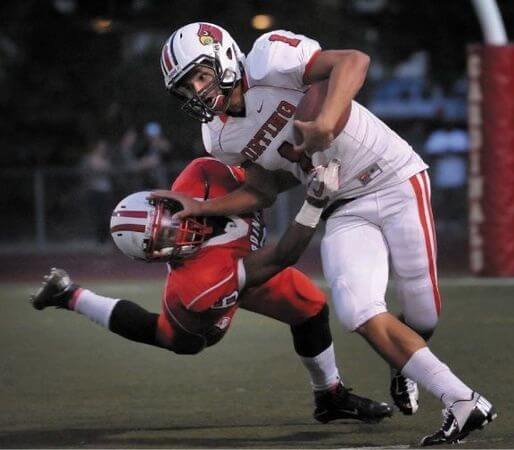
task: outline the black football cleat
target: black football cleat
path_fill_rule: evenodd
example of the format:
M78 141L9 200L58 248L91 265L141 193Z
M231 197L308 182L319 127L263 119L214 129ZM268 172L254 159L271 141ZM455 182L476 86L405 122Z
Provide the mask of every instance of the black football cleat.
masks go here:
M419 390L416 382L402 375L401 372L395 369L391 369L391 375L390 394L395 404L404 415L412 415L416 413L419 407Z
M42 285L36 293L30 296L30 301L33 307L38 310L42 310L48 307L53 306L59 308L66 308L68 303L78 286L74 284L68 274L63 269L52 268L49 275L44 276L44 280Z
M483 397L474 392L471 400L456 401L450 408L443 409L443 423L441 429L431 435L425 436L420 443L421 446L428 446L448 444L459 444L470 433L475 430L484 428L489 423L493 421L497 416L494 406ZM460 427L459 422L463 424Z
M351 393L351 389L345 387L340 382L335 389L315 392L315 410L313 416L318 422L325 423L339 419L354 419L369 423L377 423L386 417L391 417L393 414L393 408L386 403L374 401Z

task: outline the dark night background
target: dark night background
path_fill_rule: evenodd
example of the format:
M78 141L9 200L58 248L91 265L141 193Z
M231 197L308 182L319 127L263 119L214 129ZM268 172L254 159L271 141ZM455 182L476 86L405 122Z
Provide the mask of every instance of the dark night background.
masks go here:
M6 242L39 242L40 247L52 241L90 236L89 228L76 218L86 214L84 178L80 172L85 156L100 141L108 147L112 177L106 212L123 196L137 188L154 188L156 182L144 181L143 171L130 173L141 182L129 185L115 180L116 174L124 173L117 162L120 140L128 130L134 130L139 140L146 124L157 121L171 148L161 162L166 169L163 180L169 180L189 159L203 154L199 125L177 109L178 103L164 91L159 62L161 46L174 29L192 21L210 21L225 27L238 42L243 52L248 52L254 40L268 29L258 30L252 27L251 18L258 14L269 14L274 21L269 29L287 29L317 39L324 48L356 48L371 54L372 62L367 81L358 98L402 135L432 164L431 156L423 153L430 131L440 127L455 127L466 131L466 46L484 41L471 1L461 0L448 2L391 0L242 1L82 0L28 1L4 1L0 7L0 140L0 181L9 193L0 206L4 216L1 237ZM458 215L454 229L444 230L465 244L466 233L465 185L452 210ZM514 28L514 1L500 0L499 5L508 32ZM388 85L400 91L384 100ZM401 69L406 63L414 72ZM288 205L289 212L293 212L294 202Z
M318 39L324 48L358 48L372 55L372 64L384 64L385 72L417 50L426 50L429 55L429 76L431 81L447 85L465 74L465 50L467 43L482 41L480 27L470 3L463 0L448 2L390 0L382 2L360 2L383 4L375 11L363 11L358 2L347 0L325 0L313 2L255 1L121 1L76 1L72 12L60 12L53 1L5 1L0 8L0 78L2 86L0 97L2 149L1 166L70 165L77 161L88 141L102 134L115 140L131 122L140 127L148 120L160 120L169 136L182 144L177 156L188 159L188 149L196 140L198 127L177 111L173 102L164 91L158 62L160 46L174 28L195 20L215 22L228 29L246 53L261 32L250 27L250 17L260 13L272 14L275 19L273 27L288 29ZM513 27L514 3L506 0L499 2L508 30ZM113 20L109 31L102 33L95 32L92 22L96 17ZM148 41L140 52L130 49L131 41L145 33Z

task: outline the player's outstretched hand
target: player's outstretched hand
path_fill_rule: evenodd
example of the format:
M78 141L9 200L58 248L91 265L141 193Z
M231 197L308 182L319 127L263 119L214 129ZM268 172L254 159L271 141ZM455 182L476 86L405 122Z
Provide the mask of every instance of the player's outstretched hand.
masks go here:
M294 150L299 153L303 152L309 156L310 156L316 152L325 150L329 147L334 139L334 134L332 130L324 128L316 121L310 121L306 122L295 120L294 125L301 136L301 142L294 146Z
M325 207L334 194L339 188L340 161L337 159L333 159L325 166L318 166L311 170L311 178L308 185L306 196L308 202L317 207Z
M155 190L150 193L149 198L152 199L169 199L177 201L183 206L182 210L174 214L173 217L180 220L189 217L202 215L201 206L202 202L196 200L192 198L180 193L167 190Z

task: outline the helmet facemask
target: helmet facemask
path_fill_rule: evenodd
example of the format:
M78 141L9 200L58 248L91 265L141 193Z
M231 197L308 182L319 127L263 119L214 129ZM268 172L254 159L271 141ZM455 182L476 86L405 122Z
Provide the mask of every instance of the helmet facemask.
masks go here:
M154 210L150 222L149 237L146 243L145 253L147 254L147 259L153 261L178 261L190 256L196 252L205 240L207 240L213 231L211 227L207 225L206 218L190 218L179 220L173 218L174 214L181 209L180 203L166 200L150 200L154 205Z
M204 123L211 121L215 115L225 114L230 105L230 99L233 91L237 83L237 75L232 69L228 68L222 71L218 59L203 55L188 65L183 71L179 79L173 83L169 91L184 102L181 108L194 118ZM199 92L195 92L193 88L185 86L186 81L192 77L200 66L209 69L212 73L212 81ZM212 97L212 92L218 93ZM233 52L229 48L229 52Z

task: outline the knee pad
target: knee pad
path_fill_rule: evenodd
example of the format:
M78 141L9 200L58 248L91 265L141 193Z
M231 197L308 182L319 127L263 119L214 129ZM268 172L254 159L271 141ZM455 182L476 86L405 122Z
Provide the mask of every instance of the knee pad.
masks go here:
M352 290L343 277L339 277L332 285L332 302L337 317L347 331L353 331L376 315L387 311L384 298L374 298L366 292L359 293Z
M329 307L325 304L319 313L300 324L290 326L293 337L294 346L297 354L303 357L313 357L321 353L331 345L332 339L329 323Z
M206 340L203 336L186 333L169 322L165 316L161 314L158 318L156 334L156 340L160 347L168 350L180 355L193 355L202 351L206 346Z
M438 322L438 317L437 313L434 308L428 308L424 310L420 310L416 309L415 312L408 308L404 308L403 315L405 322L408 326L414 330L419 334L423 335L432 333L436 327Z
M433 332L437 325L439 316L438 295L434 293L434 289L430 278L421 275L420 277L397 280L397 289L405 322L408 325L414 330L421 334Z
M169 349L175 353L181 355L194 355L200 353L206 346L206 340L201 336L191 335L186 336L181 336L176 338L170 346Z

